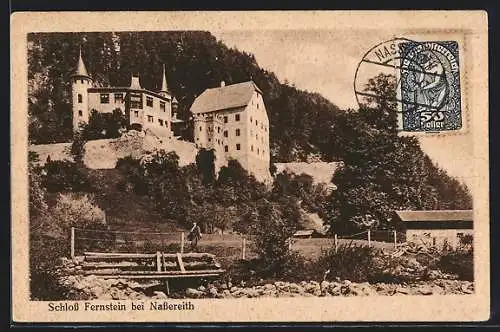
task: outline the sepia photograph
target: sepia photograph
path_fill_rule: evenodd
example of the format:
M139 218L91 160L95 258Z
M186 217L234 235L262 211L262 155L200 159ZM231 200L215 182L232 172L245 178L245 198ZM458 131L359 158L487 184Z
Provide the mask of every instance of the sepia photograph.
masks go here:
M476 14L476 30L421 29L381 24L372 28L341 26L309 29L290 25L256 27L259 20L255 18L249 28L195 26L122 29L28 31L24 36L25 71L21 72L23 113L12 107L13 118L22 117L26 136L12 153L25 149L27 221L13 221L13 230L24 224L21 248L13 253L26 256L25 294L27 302L43 305L43 321L59 320L57 314L67 317L77 313L116 315L111 320L137 319L143 312L184 312L187 322L200 310L223 302L227 311L249 302L256 311L260 301L335 301L337 307L353 299L386 303L400 299L438 305L449 298L465 305L484 292L488 269L487 254L477 238L488 241L488 228L487 139L478 126L487 123L487 105L478 100L487 93L485 72L487 48L474 61L473 44L485 38L486 21ZM321 306L307 305L308 310L320 310L323 316L310 316L314 320L333 319L325 302ZM278 320L295 320L287 310ZM368 14L358 13L356 20L366 19ZM261 312L257 317L273 320Z

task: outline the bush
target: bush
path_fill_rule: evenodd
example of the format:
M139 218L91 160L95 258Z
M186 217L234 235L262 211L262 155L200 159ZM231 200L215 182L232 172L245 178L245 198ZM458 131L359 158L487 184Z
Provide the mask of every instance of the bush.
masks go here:
M460 280L474 281L474 269L473 250L455 250L449 252L442 255L439 261L439 265L440 269L444 272L450 273L457 274Z
M52 221L50 225L52 229L47 233L55 237L67 239L69 227L90 228L99 228L100 225L104 224L104 213L94 202L93 196L86 194L81 195L70 193L66 194L60 194L54 207L52 213Z
M102 222L102 211L96 207L91 198L86 195L79 197L72 193L59 195L56 204L52 207L47 204L45 189L40 185L41 179L36 170L30 167L30 226L29 249L30 281L30 295L32 300L59 300L72 298L74 292L59 284L56 268L59 258L69 255L69 225L84 227L96 223Z
M356 282L362 282L371 281L374 277L380 273L380 268L377 261L378 251L372 247L366 246L358 246L351 243L340 245L337 250L331 248L324 250L319 258L314 262L317 278L322 272L327 280L332 280L337 278L350 280Z
M75 163L67 160L59 160L53 161L51 160L46 163L44 167L43 186L50 192L61 192L68 191L72 192L91 191L92 187L87 176L79 166Z
M263 200L261 204L258 204L257 209L250 217L253 221L249 223L252 236L255 252L259 257L257 265L261 265L261 272L263 277L275 277L282 276L290 259L289 242L297 228L297 224L293 223L287 218L285 213L280 209L283 208L274 202Z

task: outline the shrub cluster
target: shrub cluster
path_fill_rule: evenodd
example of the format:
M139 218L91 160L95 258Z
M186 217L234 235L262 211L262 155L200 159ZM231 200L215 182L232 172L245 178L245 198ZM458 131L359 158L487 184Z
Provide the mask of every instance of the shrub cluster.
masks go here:
M43 185L47 190L47 191L52 193L69 191L70 192L91 191L92 187L84 170L75 163L67 160L48 160L43 169Z

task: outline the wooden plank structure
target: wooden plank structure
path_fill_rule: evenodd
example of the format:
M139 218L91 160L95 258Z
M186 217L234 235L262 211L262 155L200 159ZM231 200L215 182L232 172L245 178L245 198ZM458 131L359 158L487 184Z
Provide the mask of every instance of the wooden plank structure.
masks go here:
M207 253L169 253L157 252L153 254L120 253L85 252L82 265L84 274L91 275L96 275L103 278L147 279L168 279L217 277L225 271L216 260L215 255Z

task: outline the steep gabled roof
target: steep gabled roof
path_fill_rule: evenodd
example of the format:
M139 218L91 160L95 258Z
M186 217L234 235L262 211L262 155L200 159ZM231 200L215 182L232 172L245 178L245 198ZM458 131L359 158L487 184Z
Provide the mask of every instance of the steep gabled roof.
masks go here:
M254 92L257 91L262 94L262 92L253 81L244 82L215 88L207 89L199 96L195 100L191 107L191 112L196 114L210 112L219 110L228 109L247 106Z
M473 210L436 210L414 211L406 210L404 211L395 211L400 220L406 222L416 222L423 221L421 222L432 221L473 221Z

